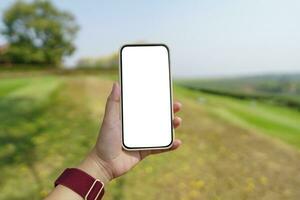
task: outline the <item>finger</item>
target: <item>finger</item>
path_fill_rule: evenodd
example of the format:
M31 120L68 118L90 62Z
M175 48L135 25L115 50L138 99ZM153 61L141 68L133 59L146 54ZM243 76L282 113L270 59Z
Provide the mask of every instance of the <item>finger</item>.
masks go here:
M182 119L180 117L176 116L175 117L173 120L173 126L174 128L178 128L181 124L182 123Z
M180 111L182 106L182 104L180 102L176 101L173 103L173 112L175 113Z
M114 83L110 94L108 98L107 99L105 112L105 116L104 119L107 120L114 120L115 117L119 117L119 112L120 94L120 87L118 83Z
M181 140L177 139L175 139L171 147L172 148L167 149L157 150L151 150L151 154L157 154L167 152L173 151L177 149L181 146L182 143Z

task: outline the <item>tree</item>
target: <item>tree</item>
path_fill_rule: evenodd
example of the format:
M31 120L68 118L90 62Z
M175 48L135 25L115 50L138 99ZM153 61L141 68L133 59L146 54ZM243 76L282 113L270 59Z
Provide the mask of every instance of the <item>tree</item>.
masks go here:
M75 21L74 16L68 12L59 10L50 1L44 0L37 0L30 2L18 1L5 11L3 15L3 20L4 28L2 32L8 42L9 46L2 57L6 60L14 64L32 64L56 66L60 64L65 56L69 56L75 51L75 47L73 41L79 28Z

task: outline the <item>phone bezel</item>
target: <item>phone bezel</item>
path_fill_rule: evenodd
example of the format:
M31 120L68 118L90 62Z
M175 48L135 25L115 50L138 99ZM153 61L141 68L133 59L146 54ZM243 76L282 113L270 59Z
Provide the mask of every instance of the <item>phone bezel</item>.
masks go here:
M165 149L169 149L172 145L174 140L175 134L173 123L174 116L173 109L173 89L171 71L170 55L170 51L167 45L160 43L156 43L158 44L126 44L121 47L119 51L119 80L121 88L120 108L120 112L122 136L122 148L129 151L144 150ZM171 128L171 141L168 145L164 146L144 147L129 147L124 144L124 140L123 119L123 99L122 101L123 93L122 70L122 52L124 48L129 47L142 47L144 46L161 46L165 48L167 50L168 54L168 61L169 81L170 98L170 102Z

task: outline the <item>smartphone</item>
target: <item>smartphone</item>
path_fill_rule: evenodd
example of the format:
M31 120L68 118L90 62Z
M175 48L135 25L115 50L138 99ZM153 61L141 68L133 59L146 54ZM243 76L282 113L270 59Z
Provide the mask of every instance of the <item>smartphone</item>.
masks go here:
M129 44L121 47L120 52L120 73L121 95L121 111L122 133L122 144L124 149L129 150L158 149L166 149L171 147L174 135L173 124L172 81L171 76L169 48L163 44Z

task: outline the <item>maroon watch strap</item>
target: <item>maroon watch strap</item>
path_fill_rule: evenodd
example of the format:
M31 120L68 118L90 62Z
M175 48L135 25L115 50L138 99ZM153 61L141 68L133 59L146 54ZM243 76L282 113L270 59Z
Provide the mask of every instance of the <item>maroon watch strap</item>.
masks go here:
M75 168L67 168L58 178L55 182L55 187L58 185L62 185L69 188L78 194L86 200L99 200L103 197L104 193L104 184L99 180L94 178L85 172L79 169Z

